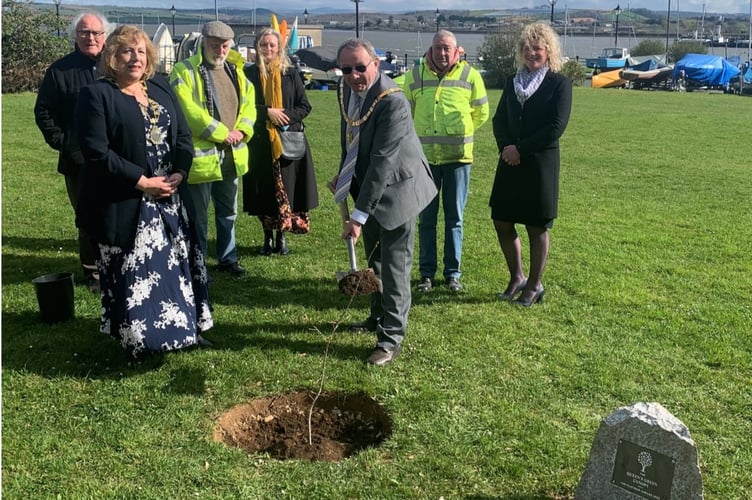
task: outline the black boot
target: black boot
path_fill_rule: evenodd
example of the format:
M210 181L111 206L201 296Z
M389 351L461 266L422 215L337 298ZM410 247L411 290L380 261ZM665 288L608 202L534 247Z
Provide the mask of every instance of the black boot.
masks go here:
M286 240L284 234L284 232L280 230L281 231L277 231L276 240L274 251L275 253L279 253L281 255L289 255L289 249L286 244Z
M270 230L264 230L264 243L262 247L259 252L261 255L270 256L274 250L273 245L273 232Z

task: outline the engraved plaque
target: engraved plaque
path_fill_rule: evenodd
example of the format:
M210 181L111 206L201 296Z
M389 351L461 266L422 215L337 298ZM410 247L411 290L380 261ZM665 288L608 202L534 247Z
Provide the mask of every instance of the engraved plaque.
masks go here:
M670 457L628 441L620 439L618 443L612 478L612 484L647 499L654 500L670 500L671 491L674 473L675 460Z

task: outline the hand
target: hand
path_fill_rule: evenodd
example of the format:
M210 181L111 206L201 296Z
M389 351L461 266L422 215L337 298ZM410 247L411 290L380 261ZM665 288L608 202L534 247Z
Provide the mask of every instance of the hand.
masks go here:
M240 143L243 140L244 136L243 132L238 130L231 130L226 138L222 143L233 146Z
M177 185L170 181L168 177L150 177L141 176L136 185L136 188L157 198L163 198L168 197L175 193L177 189ZM172 174L178 177L182 178L181 174Z
M361 234L362 226L357 222L353 220L348 220L343 223L344 228L341 237L343 239L352 238L353 244L356 244Z
M501 154L501 159L511 166L516 166L520 165L520 155L518 150L515 145L509 145L504 148Z
M183 174L179 172L176 172L171 174L166 178L168 183L173 186L173 188L177 189L177 187L181 184L184 179Z
M267 112L269 116L270 121L276 126L283 127L290 124L290 120L282 108L268 108Z

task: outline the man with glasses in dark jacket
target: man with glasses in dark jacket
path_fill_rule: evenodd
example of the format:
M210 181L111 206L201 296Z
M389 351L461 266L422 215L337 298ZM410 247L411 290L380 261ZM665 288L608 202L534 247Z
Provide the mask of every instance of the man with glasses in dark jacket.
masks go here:
M59 152L57 171L64 175L68 196L74 211L78 202L79 186L79 174L84 162L74 130L74 111L80 89L96 80L99 76L96 67L104 45L109 26L105 18L100 14L92 12L86 12L77 16L70 25L69 34L74 44L74 51L54 62L47 70L40 88L34 110L36 123L48 145ZM79 254L87 285L93 293L99 293L99 278L96 265L99 249L86 232L79 228L78 232Z

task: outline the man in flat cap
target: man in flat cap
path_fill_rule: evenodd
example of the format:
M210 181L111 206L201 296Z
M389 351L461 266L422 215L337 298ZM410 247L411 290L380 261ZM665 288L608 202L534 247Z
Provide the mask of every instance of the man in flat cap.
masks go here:
M228 25L219 21L210 21L203 26L201 48L197 54L176 64L171 74L170 79L192 131L195 155L187 183L183 183L183 198L196 238L203 253L207 256L208 212L210 198L214 202L216 231L216 253L219 269L238 276L246 272L238 261L235 234L235 220L237 216L238 179L248 171L248 152L246 146L252 135L256 114L254 89L243 73L244 58L231 48L234 32Z

